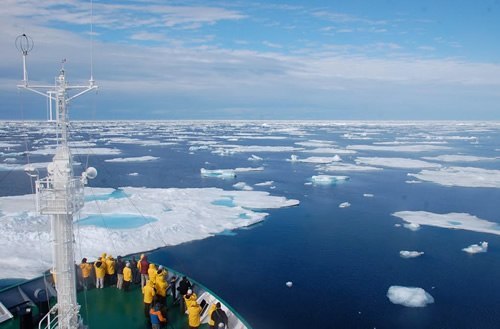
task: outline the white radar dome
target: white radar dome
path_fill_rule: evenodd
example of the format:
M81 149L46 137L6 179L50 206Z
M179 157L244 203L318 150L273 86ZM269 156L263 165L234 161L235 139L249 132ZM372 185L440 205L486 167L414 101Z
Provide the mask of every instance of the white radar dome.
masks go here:
M85 174L86 172L86 177L90 179L94 179L97 175L97 171L96 168L92 167L90 167L86 169Z

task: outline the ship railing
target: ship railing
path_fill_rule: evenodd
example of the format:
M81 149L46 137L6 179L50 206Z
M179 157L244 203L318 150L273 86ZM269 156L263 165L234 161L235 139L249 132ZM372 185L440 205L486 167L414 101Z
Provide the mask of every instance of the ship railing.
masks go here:
M63 320L58 313L58 304L55 304L50 310L44 317L40 320L38 328L41 329L55 329L57 328L62 329L85 328L83 321L80 314L76 314L78 315L77 319L77 323L72 323L72 318L76 313L68 313ZM63 328L59 328L59 323L63 324ZM76 310L79 308L77 306Z
M73 214L79 211L84 206L84 185L80 178L71 178L61 187L59 182L56 187L52 178L47 177L42 179L37 180L36 184L37 200L37 212L43 215Z

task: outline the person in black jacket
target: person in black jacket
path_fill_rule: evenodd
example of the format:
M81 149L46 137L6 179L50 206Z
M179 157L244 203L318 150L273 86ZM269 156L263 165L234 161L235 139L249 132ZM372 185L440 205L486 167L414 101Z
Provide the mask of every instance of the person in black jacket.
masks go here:
M177 290L179 291L180 295L180 307L181 313L184 313L186 310L186 308L184 300L184 296L187 294L188 290L192 288L192 284L191 283L187 278L186 276L183 276L181 281L179 283Z
M228 318L225 312L221 309L221 305L219 301L216 304L216 308L212 314L211 319L214 323L215 328L227 328L228 326Z
M125 266L125 262L122 260L121 256L118 256L117 259L115 266L115 270L117 275L117 288L121 290L123 287L123 270Z

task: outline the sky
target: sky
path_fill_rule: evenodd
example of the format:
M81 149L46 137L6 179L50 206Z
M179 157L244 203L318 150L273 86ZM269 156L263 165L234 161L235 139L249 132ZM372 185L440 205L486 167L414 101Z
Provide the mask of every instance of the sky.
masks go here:
M349 120L500 120L500 0L424 0L420 1L368 0L212 1L157 1L2 0L0 12L0 120L35 120L47 118L47 101L42 97L16 88L22 79L22 56L15 46L15 37L26 32L34 41L34 47L27 57L30 84L53 84L64 58L67 80L73 84L82 84L89 80L91 72L99 87L98 92L72 100L70 118L86 120L119 119L169 120L174 119L226 119Z

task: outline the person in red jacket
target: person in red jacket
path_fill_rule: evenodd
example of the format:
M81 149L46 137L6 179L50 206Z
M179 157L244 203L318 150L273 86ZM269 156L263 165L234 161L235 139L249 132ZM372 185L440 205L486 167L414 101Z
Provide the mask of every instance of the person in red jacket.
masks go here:
M142 254L140 260L137 264L137 269L138 267L141 277L141 287L144 287L146 283L149 279L148 272L149 267L149 263L146 255Z

